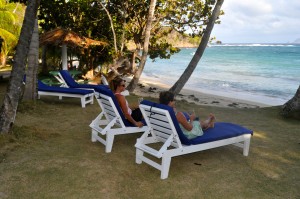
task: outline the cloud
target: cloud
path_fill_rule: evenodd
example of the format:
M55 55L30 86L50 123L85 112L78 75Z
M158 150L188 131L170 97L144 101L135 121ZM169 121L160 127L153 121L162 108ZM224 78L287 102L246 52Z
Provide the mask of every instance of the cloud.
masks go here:
M221 16L221 25L215 25L212 35L217 37L217 40L220 40L225 43L276 43L291 42L300 37L300 33L299 29L300 25L300 20L298 20L300 7L300 0L294 0L289 1L279 0L275 1L271 0L254 0L250 1L230 0L225 0L222 9L225 13L225 15Z
M227 7L229 11L233 11L239 14L239 15L243 15L249 17L263 15L267 14L272 12L272 6L269 4L265 2L261 1L242 1L228 0L230 1L226 1L225 6L227 2L229 5L229 7ZM226 6L225 7L226 9Z

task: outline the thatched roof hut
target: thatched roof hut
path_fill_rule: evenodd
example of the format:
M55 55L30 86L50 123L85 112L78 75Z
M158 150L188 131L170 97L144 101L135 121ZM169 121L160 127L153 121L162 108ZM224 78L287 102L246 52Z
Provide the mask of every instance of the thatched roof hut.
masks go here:
M108 44L107 42L94 40L86 37L81 36L73 31L65 29L60 28L56 28L56 29L49 31L45 33L40 36L40 45L45 45L49 44L51 45L62 46L62 65L64 70L67 70L67 46L74 48L78 47L83 48L88 48L93 45L98 45L107 46Z
M78 47L87 48L92 45L101 45L105 46L109 44L107 42L94 40L86 37L81 36L73 31L65 29L59 28L57 28L50 31L46 32L40 36L40 44L43 45L48 44L60 46L64 44L71 47Z

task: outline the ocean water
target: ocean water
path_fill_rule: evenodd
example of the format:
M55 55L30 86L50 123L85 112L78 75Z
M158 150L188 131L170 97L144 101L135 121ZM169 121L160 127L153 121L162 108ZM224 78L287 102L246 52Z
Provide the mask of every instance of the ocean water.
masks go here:
M267 105L282 105L293 96L300 84L300 45L292 44L225 44L221 45L214 45L206 49L193 74L187 83L184 88L221 96L246 100L256 102L263 103ZM154 81L163 83L172 86L179 78L189 63L196 50L195 48L183 48L180 52L173 56L168 60L157 59L154 63L149 59L146 64L142 77L150 78Z

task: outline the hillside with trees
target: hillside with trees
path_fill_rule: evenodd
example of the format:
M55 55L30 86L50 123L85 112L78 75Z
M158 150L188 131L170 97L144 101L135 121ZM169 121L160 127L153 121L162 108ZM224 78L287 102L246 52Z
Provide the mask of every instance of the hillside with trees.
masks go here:
M187 34L181 34L176 31L171 31L168 35L161 38L160 41L164 41L171 44L175 47L182 48L194 48L198 46L201 40L202 39L198 36L193 37ZM127 45L127 46L130 50L134 50L136 47L133 41L129 41Z
M199 45L200 41L200 37L198 36L193 37L188 35L189 34L181 34L175 31L172 31L167 37L163 38L164 40L165 38L168 43L172 43L174 47L197 47Z

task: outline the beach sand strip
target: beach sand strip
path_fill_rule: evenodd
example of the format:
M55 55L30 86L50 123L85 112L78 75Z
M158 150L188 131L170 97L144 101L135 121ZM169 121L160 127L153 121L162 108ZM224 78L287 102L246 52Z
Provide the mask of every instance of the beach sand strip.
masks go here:
M196 91L192 90L184 89L176 96L176 100L180 100L199 105L212 106L222 107L239 108L251 108L268 107L269 105L264 104L255 102L238 99L225 97L206 93ZM136 95L143 97L147 97L158 98L161 91L165 91L169 90L170 86L162 83L157 82L153 82L153 80L145 78L141 78L137 87L133 93ZM125 81L129 82L130 78Z

